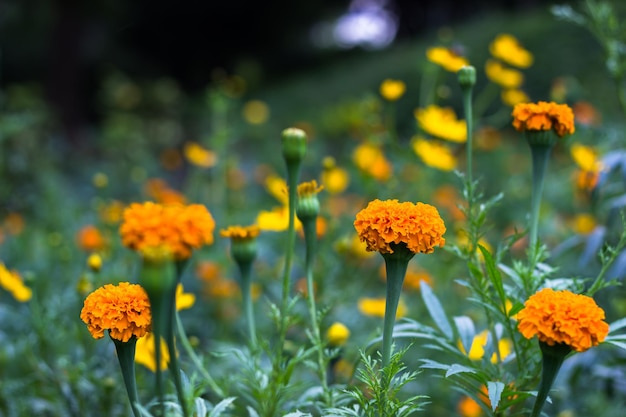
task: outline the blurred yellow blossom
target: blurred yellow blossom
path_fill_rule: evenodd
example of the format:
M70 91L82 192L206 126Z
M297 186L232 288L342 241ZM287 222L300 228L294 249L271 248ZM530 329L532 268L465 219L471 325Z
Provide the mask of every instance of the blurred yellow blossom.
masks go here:
M213 151L207 149L195 142L186 142L183 148L183 152L188 162L199 167L206 168L210 168L216 165L218 159L217 154Z
M443 47L432 47L426 50L426 56L429 61L438 65L450 72L456 72L464 66L469 65L469 61L465 58L457 54L454 50Z
M392 164L387 160L380 147L369 143L362 143L353 151L353 160L356 166L362 171L370 175L377 180L382 182L386 181L391 177L393 170Z
M107 186L108 184L108 176L102 172L98 172L92 177L92 181L93 185L97 188L103 188Z
M457 410L461 417L480 417L484 415L482 408L474 399L468 396L464 396L459 402L457 406Z
M416 155L428 166L444 171L450 171L456 168L457 161L451 150L443 144L430 141L418 136L414 138L411 144Z
M329 156L324 158L322 164L323 168L321 175L321 183L329 194L339 194L346 190L350 181L349 173L344 169L336 166L335 158Z
M591 147L583 145L579 143L574 143L570 148L571 155L575 162L581 170L591 172L596 172L602 170L602 164L598 157L598 153L597 150Z
M87 265L89 269L95 272L101 271L100 270L102 266L102 258L100 254L96 253L91 253L88 258L87 261Z
M336 347L345 345L350 335L350 330L343 323L339 322L334 322L328 329L326 335L330 346Z
M194 305L196 297L193 293L185 293L182 283L178 283L176 291L176 310L178 311L191 308Z
M153 333L147 333L145 336L138 339L136 345L135 362L144 366L152 372L156 372L155 344L154 335ZM167 367L170 359L169 351L163 337L160 341L161 347L161 353L160 370L164 371Z
M265 179L265 187L269 194L271 195L283 205L287 205L288 203L287 185L285 179L273 174L269 174Z
M399 99L405 93L406 87L405 83L402 80L386 79L380 84L380 93L383 98L389 101L395 101Z
M466 121L457 119L456 115L453 109L449 107L440 107L436 105L431 105L425 108L419 108L415 110L414 114L421 129L428 133L441 139L459 143L464 143L467 139L467 128Z
M485 350L484 349L487 343L489 336L488 330L484 330L473 338L472 345L468 354L460 342L459 345L460 349L472 360L481 360L485 354ZM511 354L513 346L511 340L503 338L498 341L498 350L500 355L500 359L504 360L507 356ZM496 351L494 352L489 360L493 363L497 363L498 359Z
M505 67L501 62L489 59L485 65L485 72L488 79L506 89L518 89L522 84L524 80L524 75L519 71L515 69Z
M576 233L583 234L588 234L594 230L597 224L594 216L588 213L579 214L575 216L572 223L573 229Z
M510 65L520 68L527 68L531 66L533 62L533 55L528 50L524 49L516 38L509 34L499 34L489 46L491 55L505 62Z
M18 272L13 270L8 270L4 264L0 262L0 287L4 288L6 291L10 292L15 299L20 302L28 302L32 297L32 290L26 286Z
M244 106L242 111L244 119L250 124L257 125L265 123L269 118L270 114L270 110L267 104L260 100L251 100L246 102Z
M122 220L123 212L125 208L125 204L118 200L114 200L106 204L105 204L99 208L99 215L102 221L107 224L111 225L119 223Z
M504 89L501 93L501 98L504 103L509 106L513 107L517 104L530 102L530 98L528 96L523 90L517 89Z
M361 313L367 316L377 317L384 318L386 305L386 298L359 298L358 304L358 308ZM399 318L405 316L407 311L407 307L402 299L400 299L397 310L396 314L396 318Z

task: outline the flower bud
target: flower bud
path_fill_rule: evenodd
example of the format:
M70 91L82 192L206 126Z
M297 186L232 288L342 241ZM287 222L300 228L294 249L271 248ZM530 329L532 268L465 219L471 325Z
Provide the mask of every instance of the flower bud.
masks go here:
M459 84L463 90L471 88L476 84L476 69L472 66L467 65L462 67L457 73Z
M303 159L306 152L307 140L306 134L303 130L296 128L287 128L282 133L282 152L287 163L295 162L299 162Z
M339 322L335 322L328 328L327 333L327 337L329 345L335 347L343 346L347 341L350 335L350 331L344 324Z

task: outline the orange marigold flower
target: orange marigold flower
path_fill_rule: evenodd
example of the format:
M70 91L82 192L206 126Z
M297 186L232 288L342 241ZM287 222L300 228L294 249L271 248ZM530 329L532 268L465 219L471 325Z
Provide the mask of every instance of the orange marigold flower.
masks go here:
M567 104L559 104L552 102L545 102L541 101L537 103L522 103L515 106L512 113L513 119L513 125L515 129L521 132L528 131L544 131L553 130L560 138L565 135L574 133L575 129L574 122L574 115L572 110Z
M80 229L76 236L76 240L79 247L87 252L91 252L98 251L104 248L106 243L104 238L102 234L95 226L91 225L87 225Z
M442 247L446 240L442 237L446 230L444 223L435 207L427 204L406 202L400 203L396 199L383 201L377 199L370 202L366 208L357 213L354 224L360 239L366 243L368 251L377 251L382 254L395 253L391 245L404 243L409 250L414 253L433 253L435 245Z
M230 226L226 229L222 229L220 232L220 236L233 239L234 240L248 240L256 238L260 234L260 230L259 226L255 225L249 226Z
M209 245L213 243L213 234L215 223L212 216L205 206L197 204L187 205L163 205L150 202L142 203L134 203L124 210L123 221L120 230L123 244L131 249L143 252L147 250L158 248L167 248L177 260L186 259L190 257L193 249L198 249L204 245Z
M526 302L524 308L517 314L518 328L524 337L529 339L537 335L540 341L552 346L556 344L564 344L579 352L585 351L591 347L597 345L604 340L609 330L608 324L604 322L605 312L595 302L592 298L584 295L575 294L567 290L555 291L550 288L545 288L531 296Z
M109 330L110 337L126 343L132 336L140 338L151 330L151 313L149 300L147 294L140 285L122 282L117 285L108 284L94 291L85 299L83 308L80 315L81 320L87 324L90 333L96 339L103 338L105 330Z

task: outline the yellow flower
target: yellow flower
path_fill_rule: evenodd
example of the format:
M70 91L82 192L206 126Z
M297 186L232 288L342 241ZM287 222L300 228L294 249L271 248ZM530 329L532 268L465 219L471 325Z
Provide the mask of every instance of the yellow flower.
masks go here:
M260 211L256 219L256 223L261 230L278 232L286 230L288 228L289 216L289 211L287 206L273 208L271 211ZM299 219L296 219L295 225L298 230L302 227Z
M513 118L513 125L516 130L521 132L528 131L544 131L553 130L560 137L565 135L574 133L575 129L573 112L571 108L565 104L557 104L553 102L545 102L541 101L537 103L529 103L519 104L514 107L512 114Z
M390 200L382 201L377 199L370 202L366 208L357 213L354 225L361 240L367 243L367 251L377 251L382 254L395 253L391 245L405 244L408 250L414 253L432 253L435 246L443 247L445 240L443 236L446 230L444 223L435 207L430 205L419 202L415 204L408 202L399 203L398 200Z
M367 143L362 143L354 150L353 157L353 161L360 170L370 175L378 181L387 181L391 176L394 168L384 155L380 147Z
M156 372L155 344L154 335L153 333L148 333L143 337L138 339L136 345L135 362L144 366L153 372ZM160 370L164 371L167 367L170 360L169 350L165 341L162 337L160 341L161 347L161 357Z
M509 106L513 107L517 104L530 102L530 99L527 94L523 91L519 89L506 89L502 91L501 96L502 101Z
M244 241L254 239L260 234L260 230L259 226L255 225L249 226L230 226L226 229L222 229L220 232L221 237L231 238L233 240L237 240Z
M533 55L521 46L518 40L513 36L509 34L499 34L489 47L491 55L513 66L520 68L527 68L531 66L533 62Z
M469 61L465 58L459 55L451 49L443 47L434 47L427 49L426 54L428 60L442 67L449 72L456 72L464 66L469 65Z
M594 148L582 145L583 144L575 143L571 145L570 151L571 155L575 162L581 170L589 172L599 172L602 168L602 164L598 157L598 153Z
M329 345L334 347L343 346L347 341L350 335L350 330L342 323L338 322L334 322L327 330L327 337Z
M503 66L500 62L493 60L487 60L485 67L486 76L493 82L499 85L505 89L518 89L522 84L524 80L524 76L520 71Z
M119 201L114 200L107 204L106 204L99 209L99 215L103 222L110 225L119 223L122 219L123 213L125 207L123 203Z
M244 106L242 111L244 119L249 123L255 125L259 125L265 123L269 119L270 113L269 108L266 103L260 100L249 100Z
M176 310L178 311L188 309L194 305L196 297L193 293L185 293L182 283L178 283L176 291Z
M165 248L178 260L190 258L193 250L213 243L213 231L215 227L215 223L209 211L202 205L195 204L189 205L172 205L166 206L150 202L142 203L132 203L124 212L124 220L120 228L120 233L123 244L131 249L141 252L152 249Z
M323 170L321 174L321 182L329 194L339 194L346 190L350 181L349 173L344 169L336 166L334 158L330 157L325 157L322 164L323 166Z
M482 408L474 399L468 396L464 396L459 402L457 408L458 413L463 417L480 417L484 415Z
M450 171L456 168L457 161L451 150L444 145L433 141L429 141L419 136L413 140L411 145L416 155L428 166L444 171Z
M22 279L18 272L13 270L8 270L4 264L0 262L0 287L4 288L6 291L10 292L15 299L20 302L28 302L32 297L32 290L24 284Z
M89 269L95 272L101 271L100 270L102 266L102 258L99 254L95 253L91 253L93 254L90 254L87 260L87 264Z
M382 97L389 101L395 101L399 99L405 93L406 87L405 83L402 80L386 79L380 84L380 93Z
M469 353L465 352L464 347L459 343L461 350L472 360L479 360L483 358L485 354L484 346L486 346L489 335L489 331L485 330L475 336L472 342ZM508 339L500 339L498 342L498 350L500 355L500 359L503 360L512 353L512 342ZM490 359L491 363L497 363L498 359L496 352L494 352Z
M81 320L86 323L91 334L96 339L103 338L105 330L109 330L110 337L123 342L127 342L133 336L140 338L150 331L151 325L151 314L148 296L140 285L122 282L117 285L108 284L96 290L86 297L80 316Z
M385 314L386 302L386 298L360 298L358 302L358 308L361 313L367 316L377 317L384 318ZM400 299L397 310L396 314L396 318L399 318L405 316L408 309L402 299Z
M199 144L195 142L186 142L184 145L183 152L187 161L194 165L204 168L210 168L216 165L218 159L216 153L210 150L206 149Z
M518 324L518 329L524 337L530 339L536 335L540 341L552 346L556 344L567 345L577 351L582 352L598 344L604 340L609 330L608 324L604 322L605 312L595 302L592 297L576 294L566 290L556 291L550 288L545 288L534 294L527 300L523 309L517 314Z
M576 233L583 234L587 234L593 231L597 224L595 218L591 214L586 213L580 214L575 217L573 223L573 229Z
M414 114L418 122L421 129L430 134L439 138L458 143L464 143L467 139L467 126L465 120L458 120L453 109L448 107L443 108L435 105L431 105L424 109L420 108L415 110Z
M284 179L276 175L268 175L265 180L265 186L267 191L283 205L287 205L288 203L287 185Z

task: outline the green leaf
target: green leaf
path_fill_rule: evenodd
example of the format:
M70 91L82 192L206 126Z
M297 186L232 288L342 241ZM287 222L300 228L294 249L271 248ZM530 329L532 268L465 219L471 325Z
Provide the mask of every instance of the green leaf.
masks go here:
M450 366L445 375L446 378L456 374L463 373L475 373L477 372L473 369L459 364L454 364Z
M501 382L496 382L491 381L487 382L488 394L492 409L494 413L501 399L501 397L505 387L505 384Z
M284 417L311 417L311 414L307 413L303 413L299 411L295 411L297 412L292 412L283 416Z
M506 302L506 296L503 284L502 276L500 272L497 268L494 259L489 251L483 246L479 244L478 247L482 254L484 259L487 272L489 278L491 282L494 286L502 303Z
M237 397L229 397L216 404L215 406L211 411L208 416L209 417L219 417L233 402L236 398Z
M608 343L620 348L624 350L626 350L626 343L621 342L613 340L605 340L605 343Z
M420 288L422 296L431 317L437 326L449 340L453 340L453 331L450 323L440 302L428 284L422 281Z
M459 316L454 318L455 325L465 352L470 352L471 348L475 335L475 327L473 322L470 317L464 316Z
M612 333L616 331L625 327L626 327L626 318L622 318L610 324L610 328L609 333Z

